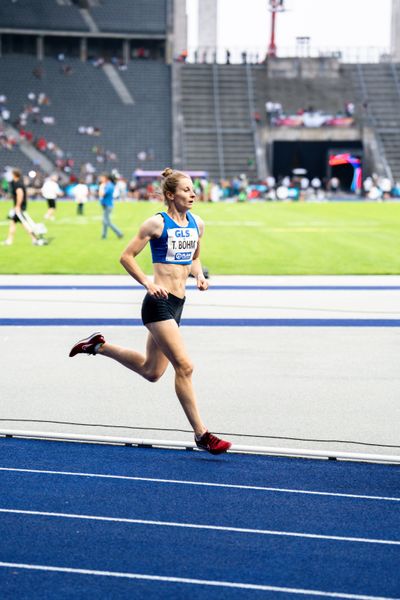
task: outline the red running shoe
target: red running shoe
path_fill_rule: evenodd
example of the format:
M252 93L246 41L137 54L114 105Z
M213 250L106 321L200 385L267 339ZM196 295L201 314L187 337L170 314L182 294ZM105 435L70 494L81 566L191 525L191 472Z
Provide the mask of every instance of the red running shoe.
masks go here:
M69 357L72 357L79 353L83 353L92 355L96 355L95 349L97 344L101 344L105 343L105 339L101 333L97 332L86 338L81 340L74 345L69 353Z
M195 442L198 448L205 450L212 454L217 455L225 452L232 446L231 442L226 441L221 439L207 431L206 431L198 441L195 437Z

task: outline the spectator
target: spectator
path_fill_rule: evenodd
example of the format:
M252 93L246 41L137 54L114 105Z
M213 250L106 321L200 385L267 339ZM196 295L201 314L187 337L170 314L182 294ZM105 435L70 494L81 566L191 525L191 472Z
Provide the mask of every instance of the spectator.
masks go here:
M274 176L270 175L266 177L266 183L269 189L274 189L276 184L276 180Z
M338 178L334 176L333 178L332 176L328 182L328 190L333 194L337 193L340 187L340 182Z
M117 178L115 185L114 195L114 199L119 199L117 200L125 201L127 198L127 181L117 174L116 176Z
M42 66L40 65L39 65L35 67L32 72L33 74L36 78L41 80L43 78L44 74L44 70Z
M55 220L56 203L57 197L63 196L63 193L57 181L58 178L56 174L55 174L47 178L46 179L41 190L42 195L47 202L48 209L44 216L45 219Z
M78 184L73 188L72 192L77 208L77 214L83 216L84 212L84 206L88 200L89 194L89 189L84 180L81 178Z
M45 93L41 92L38 96L38 104L41 105L48 105L50 104L50 100L49 99Z
M220 201L221 197L221 190L218 184L214 182L211 184L210 195L210 201L212 202L216 202Z
M55 123L55 118L52 116L44 116L42 119L43 124L50 125L54 125Z
M72 69L71 65L62 65L61 69L60 70L62 74L68 76L72 74L73 73L73 69Z
M386 199L390 199L391 195L392 186L391 181L388 177L383 177L379 178L379 186L382 192L383 197L384 201Z
M317 195L322 185L321 179L319 177L315 176L311 181L311 186L314 191L315 194Z
M367 197L368 197L371 190L373 186L373 181L372 177L369 176L365 178L363 182L363 195Z
M355 106L353 102L346 102L345 107L345 113L347 117L353 117L355 109Z
M41 152L45 152L45 150L49 147L50 150L50 143L48 146L46 139L42 136L36 140L36 145L37 149Z
M114 204L114 183L109 175L104 174L100 176L99 198L103 209L103 229L101 239L107 239L108 227L115 233L118 238L122 238L123 234L111 221L111 214Z
M272 125L274 109L274 103L270 101L267 101L265 104L265 108L267 120L268 125Z
M304 176L302 176L300 180L300 187L302 194L302 200L304 197L305 193L308 189L310 184L310 181L308 177Z

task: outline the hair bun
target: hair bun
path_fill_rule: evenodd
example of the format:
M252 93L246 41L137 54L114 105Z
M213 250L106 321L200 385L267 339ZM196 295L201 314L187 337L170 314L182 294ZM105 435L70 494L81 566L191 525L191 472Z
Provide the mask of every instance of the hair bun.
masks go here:
M162 177L166 178L173 174L173 169L172 169L168 167L162 173Z

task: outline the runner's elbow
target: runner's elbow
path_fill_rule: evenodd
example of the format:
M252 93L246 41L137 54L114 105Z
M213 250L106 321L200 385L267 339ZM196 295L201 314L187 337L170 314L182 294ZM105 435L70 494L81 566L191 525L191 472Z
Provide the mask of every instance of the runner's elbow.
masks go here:
M130 256L129 255L125 250L120 257L120 263L125 269L129 261Z

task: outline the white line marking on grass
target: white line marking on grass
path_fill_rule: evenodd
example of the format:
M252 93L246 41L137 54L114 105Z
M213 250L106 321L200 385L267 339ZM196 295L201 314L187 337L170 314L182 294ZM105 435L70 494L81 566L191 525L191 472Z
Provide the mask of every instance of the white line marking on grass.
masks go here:
M396 540L387 540L381 539L340 536L273 530L266 530L250 528L244 528L225 526L188 523L171 522L102 516L64 513L0 508L0 513L17 514L32 516L40 516L58 518L89 520L104 522L110 522L167 527L171 527L239 533L275 536L294 537L323 540L347 542L393 545L400 546L400 541Z
M353 594L338 592L331 592L309 589L282 587L268 585L234 582L209 580L151 575L136 573L108 571L62 567L46 565L37 565L21 563L0 562L0 567L4 568L33 570L49 572L54 572L72 574L122 578L136 580L155 581L160 582L230 588L283 593L346 599L351 600L400 600L399 598L383 596L377 596Z
M93 478L101 478L132 481L140 481L154 483L195 486L235 489L257 491L300 494L344 498L396 502L400 502L400 497L391 497L353 494L294 489L273 487L257 486L194 481L141 477L91 473L77 472L71 472L44 470L0 467L0 471L28 473L33 474L43 474L84 477Z

